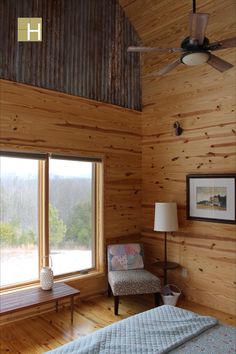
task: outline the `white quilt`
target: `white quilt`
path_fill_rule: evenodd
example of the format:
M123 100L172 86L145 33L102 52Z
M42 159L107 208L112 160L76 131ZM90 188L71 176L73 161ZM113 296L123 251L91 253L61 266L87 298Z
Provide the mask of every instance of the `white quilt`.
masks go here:
M168 305L164 305L131 317L108 326L82 338L69 343L57 349L47 352L49 354L132 354L161 354L166 353L209 328L214 327L217 323L217 319L207 316L201 316L186 310Z

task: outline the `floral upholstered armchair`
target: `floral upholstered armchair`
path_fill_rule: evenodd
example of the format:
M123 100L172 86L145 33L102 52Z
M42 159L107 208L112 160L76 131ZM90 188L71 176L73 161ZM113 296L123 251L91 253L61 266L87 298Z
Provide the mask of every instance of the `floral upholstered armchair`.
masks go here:
M107 249L108 267L108 293L110 297L112 291L114 298L114 309L115 315L118 315L119 300L119 296L127 295L146 294L154 294L155 306L158 306L160 302L160 296L161 284L159 278L148 271L144 269L143 255L143 248L142 244L136 243L130 243L128 244L122 244L108 245Z

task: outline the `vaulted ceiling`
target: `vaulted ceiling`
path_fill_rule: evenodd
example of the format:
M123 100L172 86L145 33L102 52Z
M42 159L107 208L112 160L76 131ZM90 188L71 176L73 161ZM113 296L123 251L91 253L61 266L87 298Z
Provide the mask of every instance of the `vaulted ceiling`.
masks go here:
M119 2L140 36L143 45L149 46L170 47L179 47L182 40L187 37L189 32L188 28L189 22L188 16L192 9L192 0L181 0L176 1L170 0L119 0ZM236 24L235 20L236 10L236 0L226 0L223 2L220 0L197 0L197 12L206 12L210 14L210 17L207 29L207 37L213 42L227 37L228 38L235 36L236 30ZM178 54L164 54L150 53L144 55L145 61L145 67L143 72L149 72L157 69L178 57ZM216 54L227 59L228 50L224 50Z

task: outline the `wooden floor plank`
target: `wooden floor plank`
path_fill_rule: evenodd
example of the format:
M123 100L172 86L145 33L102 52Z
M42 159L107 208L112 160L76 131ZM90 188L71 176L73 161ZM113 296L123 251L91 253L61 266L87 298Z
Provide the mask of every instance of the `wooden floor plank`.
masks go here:
M121 299L119 311L119 316L115 316L113 312L113 298L108 298L105 296L97 296L81 302L75 306L74 317L74 325L72 326L70 322L70 310L68 307L60 309L58 313L52 312L24 320L1 326L0 331L0 353L17 354L42 354L48 350L53 349L74 339L81 337L98 329L122 319L149 309L153 307L153 300L152 296L125 297ZM190 310L205 315L211 315L217 318L223 323L236 325L236 318L231 315L203 306L184 301L180 301L177 305Z

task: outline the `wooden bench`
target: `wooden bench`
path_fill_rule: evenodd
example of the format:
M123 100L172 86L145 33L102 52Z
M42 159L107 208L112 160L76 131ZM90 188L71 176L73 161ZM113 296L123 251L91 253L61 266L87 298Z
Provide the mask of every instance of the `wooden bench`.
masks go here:
M58 301L66 298L70 298L71 308L71 323L73 323L74 301L74 297L80 294L79 290L67 285L64 283L55 283L51 290L43 290L39 287L35 288L18 291L13 293L3 294L0 297L0 315L4 315L18 311L47 303L56 302L56 312L58 312Z

